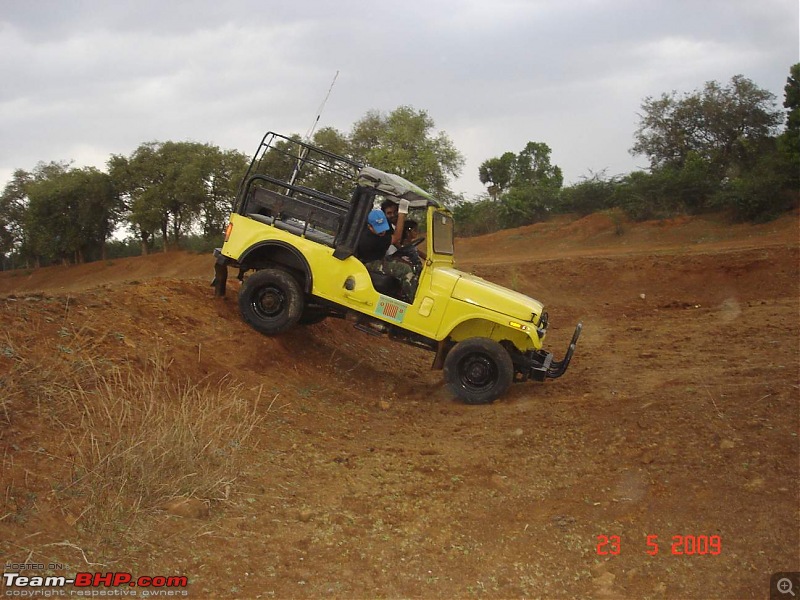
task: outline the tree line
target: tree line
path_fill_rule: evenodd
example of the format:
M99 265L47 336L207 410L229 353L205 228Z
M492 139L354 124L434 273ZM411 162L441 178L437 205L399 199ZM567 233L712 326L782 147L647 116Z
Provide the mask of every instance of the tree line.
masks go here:
M220 242L242 178L250 161L248 156L209 144L167 141L142 143L130 156L112 155L107 162L107 172L94 168L74 168L65 162L40 163L31 172L18 168L0 196L0 250L4 268L11 268L76 263L175 247L198 247L205 250ZM440 198L451 201L457 197L449 188L449 180L460 173L464 160L445 133L434 133L434 121L425 111L402 105L388 114L370 110L347 134L329 126L316 132L310 141L319 147L398 174L421 185ZM275 152L274 176L287 169L287 178L294 164L282 164L282 156ZM331 190L327 181L317 181L322 191L349 194L350 190ZM128 234L124 240L112 239L112 234L124 231Z
M112 155L107 162L108 173L93 167L75 168L66 162L39 163L32 171L17 169L0 197L0 252L3 256L4 267L36 266L77 263L108 258L109 241L115 231L125 227L130 233L128 247L133 240L144 255L151 251L158 237L161 249L178 245L187 232L195 230L206 236L220 236L224 229L237 187L247 165L247 157L235 151L224 151L213 145L188 142L149 142L139 146L130 157Z
M520 153L511 152L486 160L479 168L479 178L488 188L487 195L475 202L459 202L455 207L457 228L460 235L477 235L536 222L554 213L576 213L584 215L615 208L635 220L663 218L677 215L725 211L735 220L765 221L797 205L800 188L800 67L799 63L792 66L784 90L784 111L777 107L775 96L741 75L736 75L725 85L710 80L701 89L681 94L674 92L644 99L630 154L646 156L650 170L610 176L605 172L593 173L572 185L563 188L560 168L550 163L550 149L546 144L529 142Z
M510 151L481 163L477 175L488 191L476 200L468 201L450 189L450 180L460 174L465 159L444 132L436 132L433 120L425 111L402 105L388 114L371 110L346 133L328 126L314 133L313 145L402 176L426 188L454 210L459 235L475 235L536 222L558 212L588 213L617 208L636 220L727 210L735 219L767 220L797 204L800 179L800 63L791 67L785 88L784 112L776 106L776 97L739 74L723 85L713 81L693 92L644 98L631 153L648 158L650 170L610 176L604 172L594 173L564 188L562 170L551 162L551 148L544 142L529 142L518 152ZM17 169L0 196L0 252L3 268L75 263L195 244L204 249L219 243L249 158L241 153L209 144L167 141L142 143L130 156L111 155L105 172L93 167L75 168L66 162L39 163L32 171ZM276 172L293 166L275 163ZM120 240L119 231L127 231L127 238Z

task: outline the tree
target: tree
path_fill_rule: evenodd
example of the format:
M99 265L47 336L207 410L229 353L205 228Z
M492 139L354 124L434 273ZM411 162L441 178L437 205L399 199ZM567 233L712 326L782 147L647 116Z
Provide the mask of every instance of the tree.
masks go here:
M488 159L482 163L479 169L479 180L485 185L489 184L488 191L492 199L496 201L502 193L509 188L515 176L515 165L517 158L512 152L507 152L499 157Z
M499 203L499 211L503 227L514 227L534 222L541 219L556 206L560 189L563 183L562 170L550 161L551 148L545 143L529 141L518 155L508 151L499 157L486 160L479 168L479 177L482 183L491 184L488 190L493 199ZM468 215L478 215L478 211L467 211L462 208L462 212Z
M528 142L525 147L517 156L512 187L538 186L559 189L563 183L563 176L560 167L551 164L550 157L551 149L546 143Z
M558 208L559 212L575 212L581 215L586 215L610 208L614 205L615 191L619 186L622 179L618 176L608 177L605 169L598 172L592 172L587 176L582 176L581 181L562 189Z
M434 133L434 120L423 110L418 111L409 106L400 106L387 115L372 110L354 124L350 137L350 149L355 160L399 175L421 186L443 202L451 201L455 196L448 186L450 178L460 174L464 159L444 132Z
M128 218L142 244L142 252L146 254L155 234L160 233L166 250L170 244L177 245L194 224L199 222L204 234L215 235L220 234L224 226L224 219L234 200L237 184L247 164L246 158L235 151L223 152L217 147L206 144L168 141L163 143L153 142L143 144L128 158L113 154L108 163L110 174L128 211Z
M202 236L206 238L222 236L230 213L234 205L239 184L247 168L249 162L246 156L239 152L233 150L223 151L215 146L206 146L204 152L202 172L206 195L199 203L199 217Z
M32 179L32 175L25 170L17 169L13 174L12 178L6 185L0 198L0 255L5 256L19 250L24 243L25 235L23 220L28 201L26 189Z
M335 196L347 198L352 190L352 179L355 174L355 170L345 172L341 172L341 165L337 165L335 161L324 155L316 152L310 152L306 158L308 162L304 171L306 176L302 182L306 186ZM351 155L350 142L346 135L333 127L326 127L317 131L311 141L313 145L338 155L347 157ZM308 163L324 164L325 168L314 168Z
M25 236L24 250L32 255L39 265L42 260L80 263L105 256L105 243L112 233L119 217L119 208L116 195L109 176L92 167L80 169L69 168L66 163L40 164L24 187L28 200L22 220Z
M791 166L792 181L796 190L800 172L800 63L795 63L790 70L790 74L784 87L785 97L783 105L787 110L786 127L780 141L781 147L786 154Z
M678 96L676 92L661 95L658 99L647 97L642 104L642 111L631 154L644 154L649 158L651 170L667 166L682 168L691 155L708 163L712 174L720 181L727 177L734 177L755 164L780 122L780 112L775 108L775 96L741 75L735 75L726 87L715 81L707 82L702 90Z

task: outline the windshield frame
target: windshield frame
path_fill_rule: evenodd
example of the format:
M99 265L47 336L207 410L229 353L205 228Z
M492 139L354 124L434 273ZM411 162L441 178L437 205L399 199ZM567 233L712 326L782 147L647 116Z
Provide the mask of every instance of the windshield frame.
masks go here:
M428 229L430 236L430 250L429 255L442 257L449 261L453 261L454 251L454 220L452 215L447 211L431 207L429 214L429 224Z

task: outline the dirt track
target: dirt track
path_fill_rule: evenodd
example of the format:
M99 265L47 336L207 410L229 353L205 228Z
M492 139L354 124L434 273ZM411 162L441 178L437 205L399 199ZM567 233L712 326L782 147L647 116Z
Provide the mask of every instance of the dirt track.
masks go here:
M220 382L262 392L262 424L229 496L212 500L210 516L183 519L146 506L135 536L103 537L85 529L56 490L65 457L57 431L42 414L48 398L11 395L0 414L4 493L0 501L0 550L7 561L66 562L75 570L188 575L192 597L427 597L766 598L770 573L800 569L799 275L798 214L766 225L733 227L700 218L619 226L602 216L558 221L458 242L458 266L544 301L552 319L547 345L560 356L578 319L586 328L569 373L553 383L518 385L491 406L469 407L452 400L426 353L366 336L333 319L271 340L248 329L237 316L234 288L225 300L214 300L207 282L211 258L181 253L28 273L0 274L1 378L35 355L56 354L64 369L87 350L110 361L146 362L158 346L190 382ZM673 536L719 536L720 554L673 554ZM619 555L598 556L598 536L620 536ZM658 536L659 553L648 555L648 535ZM78 546L90 561L107 566L87 567Z

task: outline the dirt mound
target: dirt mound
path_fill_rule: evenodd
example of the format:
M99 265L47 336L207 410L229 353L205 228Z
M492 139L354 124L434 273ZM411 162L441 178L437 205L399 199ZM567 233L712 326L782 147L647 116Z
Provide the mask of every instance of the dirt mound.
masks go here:
M764 597L771 572L800 569L797 393L800 259L796 213L768 225L734 226L708 219L618 225L610 216L564 219L458 242L459 265L545 302L552 322L546 343L560 355L579 318L585 329L569 373L555 382L517 385L491 406L469 407L454 401L430 366L431 354L355 331L349 322L330 319L271 339L251 331L237 314L235 281L224 299L215 299L208 285L212 257L180 253L0 276L0 442L1 446L0 549L8 562L54 565L49 574L95 571L187 576L196 597L554 597ZM194 507L180 513L163 509L175 505Z

